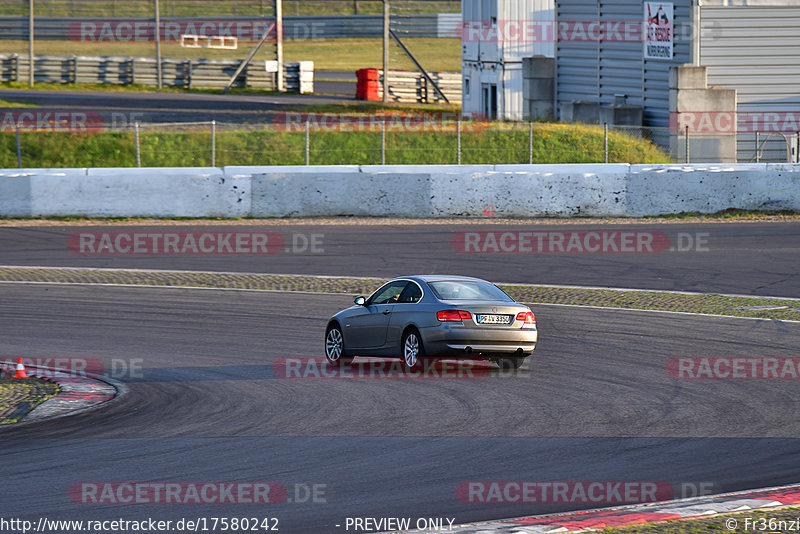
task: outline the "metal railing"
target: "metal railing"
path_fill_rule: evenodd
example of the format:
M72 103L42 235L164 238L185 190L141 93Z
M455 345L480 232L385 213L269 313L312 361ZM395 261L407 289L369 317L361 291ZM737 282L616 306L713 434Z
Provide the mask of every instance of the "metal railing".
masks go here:
M388 86L389 90L389 100L393 102L406 103L444 103L442 97L431 85L427 79L419 71L389 70ZM427 73L441 90L451 104L462 104L462 77L460 72L431 72ZM381 98L383 93L381 83L378 92ZM379 71L381 78L383 73Z
M342 15L298 16L284 15L284 36L288 39L323 39L381 37L383 30L383 19L381 15ZM113 29L120 24L143 26L153 24L152 18L136 17L99 17L88 14L80 18L47 17L43 16L35 18L35 39L40 40L60 40L81 41L81 23L88 22L100 27L107 25ZM399 34L410 37L444 37L455 38L460 36L461 15L457 13L429 14L394 14L391 18L391 29ZM271 19L256 17L209 16L205 17L172 17L166 16L161 18L161 26L176 25L183 27L192 22L199 26L204 21L211 21L236 28L237 24L261 24ZM0 17L0 40L27 40L29 35L29 21L26 17Z
M134 84L157 86L157 62L155 58L142 57L83 56L34 55L34 80L38 83L92 83L125 85ZM189 88L223 88L242 63L238 60L181 59L161 58L163 83L167 86ZM289 91L301 92L301 81L303 92L313 92L313 64L309 62L284 63L284 88ZM276 90L276 73L268 72L264 61L256 61L247 66L235 83L234 87L254 87L267 90ZM19 82L27 79L29 71L28 55L0 54L0 82Z
M745 149L744 154L753 154L750 158L741 158L755 163L778 161L790 163L800 163L800 131L792 134L768 131L764 132L757 131L752 134L753 143L751 151ZM740 139L739 145L741 150L742 144L747 145L747 139Z
M35 0L36 10L39 15L45 17L95 17L102 16L119 17L123 16L140 17L150 16L153 10L153 0ZM160 0L160 7L163 16L174 17L191 16L201 13L216 16L274 16L274 0ZM351 15L380 14L382 9L382 0L283 0L284 15ZM415 14L430 13L459 13L461 8L461 0L392 0L392 8L398 12ZM28 0L4 0L0 6L0 15L11 16L25 16L28 8Z

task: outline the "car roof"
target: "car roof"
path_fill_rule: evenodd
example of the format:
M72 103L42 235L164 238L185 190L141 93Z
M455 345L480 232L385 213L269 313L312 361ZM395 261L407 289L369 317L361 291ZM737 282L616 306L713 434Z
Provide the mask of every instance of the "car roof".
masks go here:
M468 281L489 283L487 281L479 278L455 275L413 275L409 276L401 276L396 278L401 279L408 279L425 282L450 281Z

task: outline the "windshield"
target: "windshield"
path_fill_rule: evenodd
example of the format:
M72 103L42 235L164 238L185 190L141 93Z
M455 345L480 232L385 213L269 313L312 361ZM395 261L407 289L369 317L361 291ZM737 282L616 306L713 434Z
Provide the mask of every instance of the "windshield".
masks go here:
M473 281L440 281L429 283L437 297L441 300L476 300L499 301L514 302L509 296L493 284Z

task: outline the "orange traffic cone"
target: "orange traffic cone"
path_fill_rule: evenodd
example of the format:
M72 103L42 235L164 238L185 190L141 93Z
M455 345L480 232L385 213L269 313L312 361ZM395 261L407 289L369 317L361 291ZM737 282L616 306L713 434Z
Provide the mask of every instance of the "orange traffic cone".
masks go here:
M16 372L13 378L16 379L25 379L29 378L26 373L24 366L22 362L22 357L19 357L16 368Z

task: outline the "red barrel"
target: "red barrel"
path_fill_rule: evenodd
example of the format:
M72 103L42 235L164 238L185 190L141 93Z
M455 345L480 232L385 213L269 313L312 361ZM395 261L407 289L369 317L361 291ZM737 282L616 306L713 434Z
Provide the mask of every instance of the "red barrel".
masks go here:
M357 81L356 92L356 99L362 100L375 101L381 100L380 91L380 77L378 69L370 68L365 68L356 70Z

